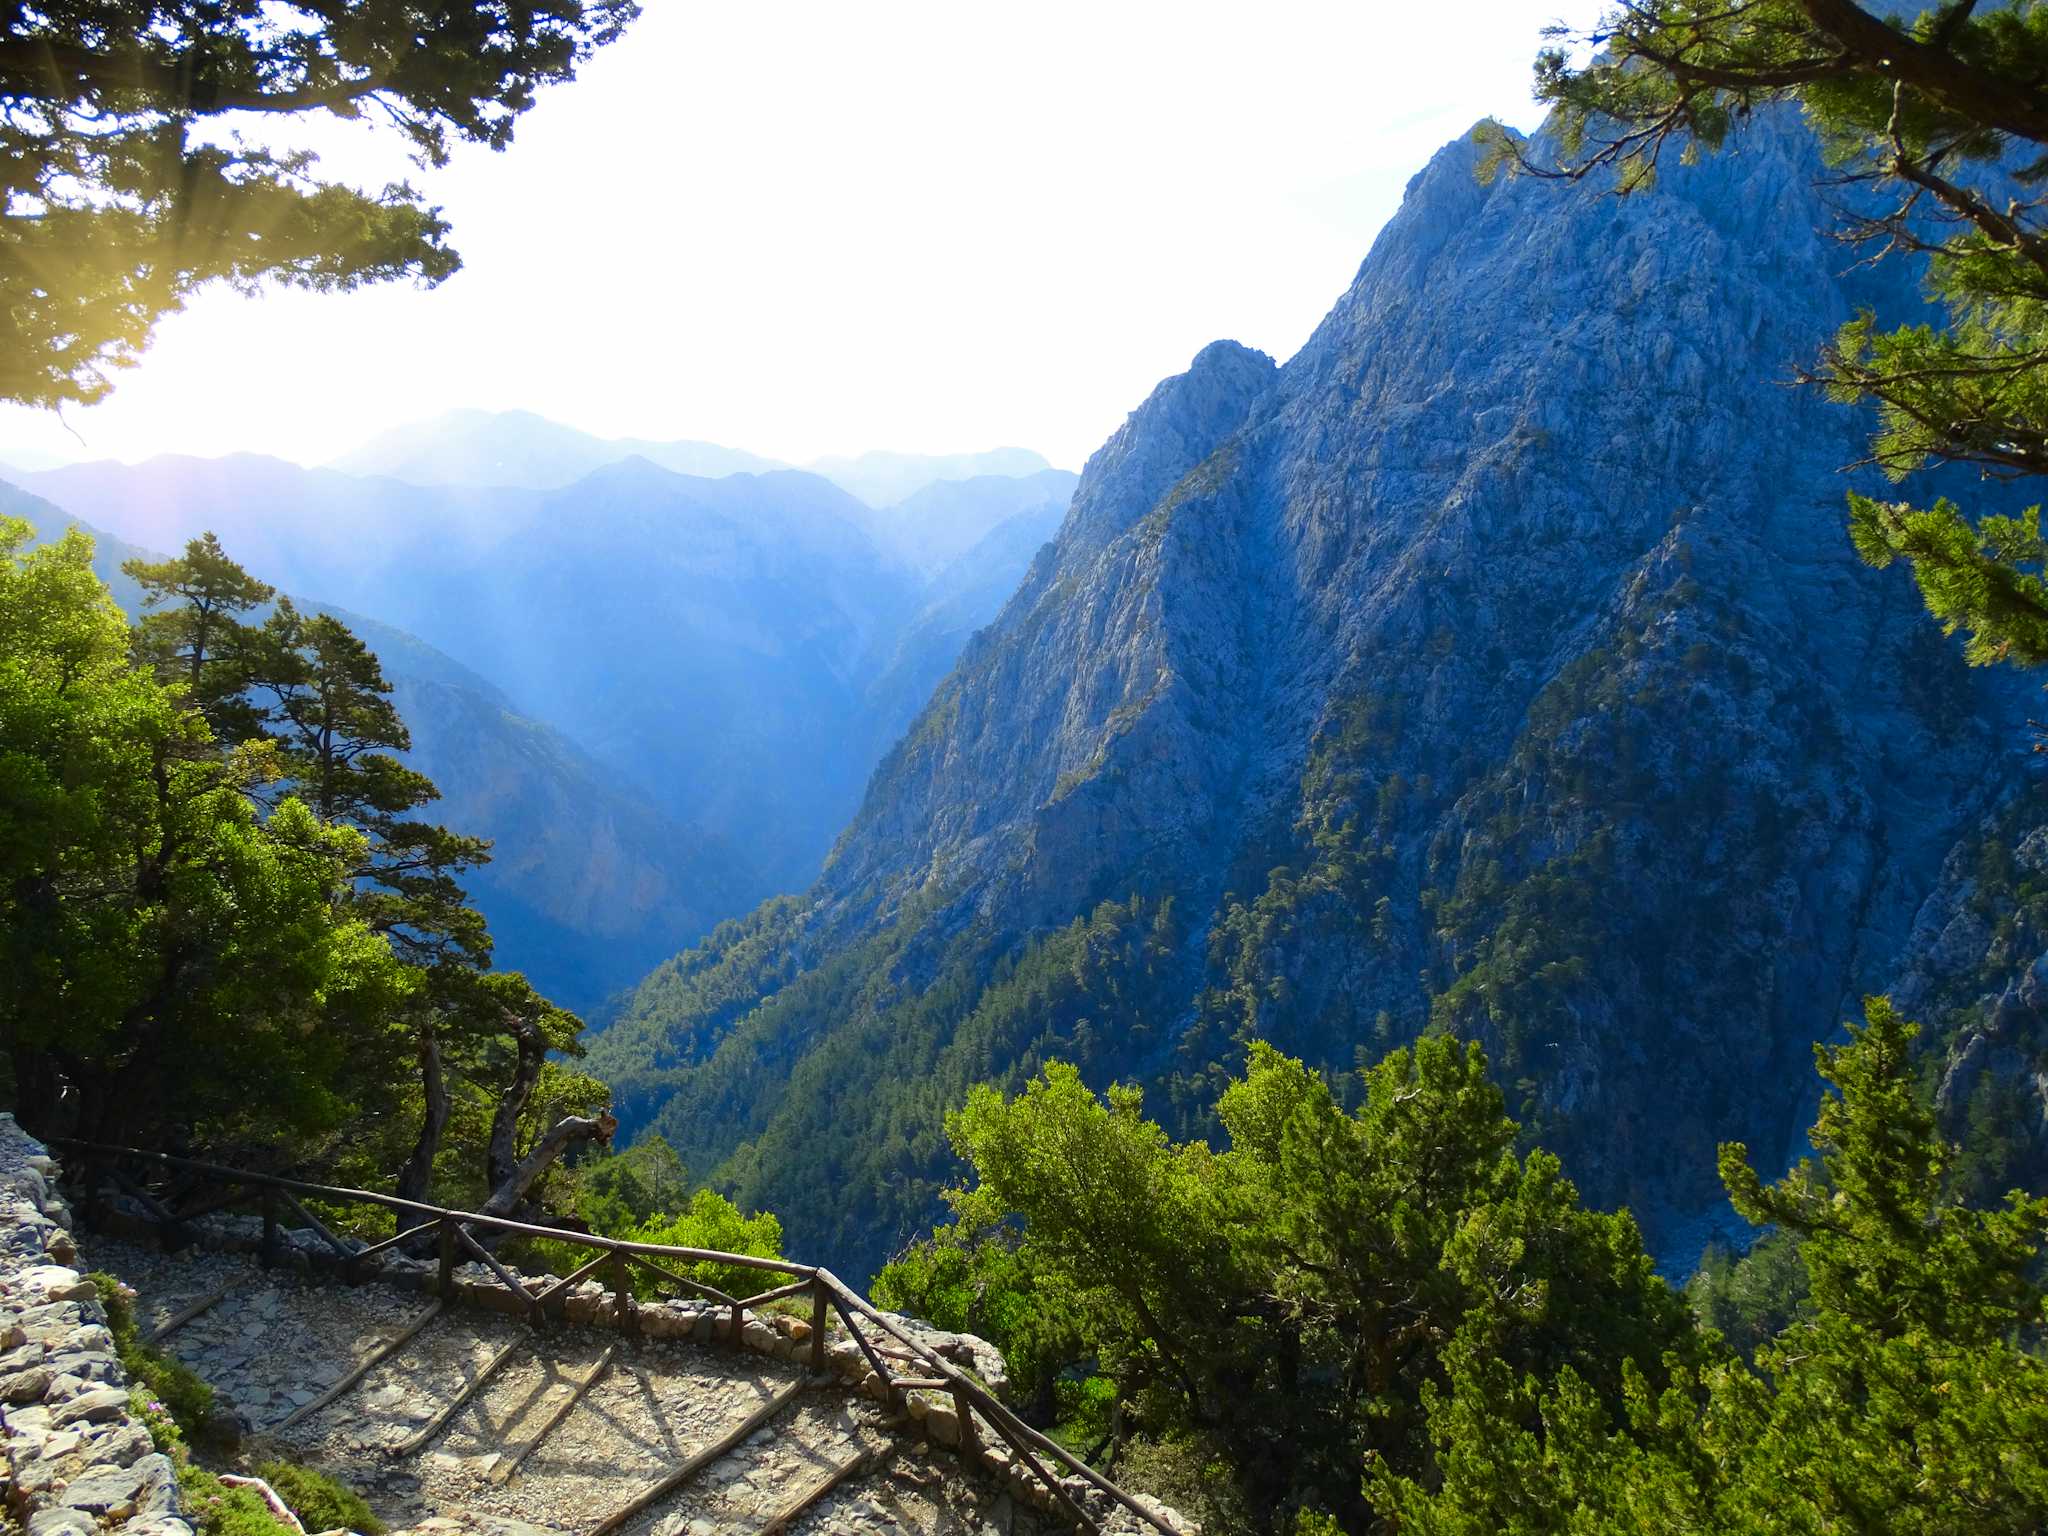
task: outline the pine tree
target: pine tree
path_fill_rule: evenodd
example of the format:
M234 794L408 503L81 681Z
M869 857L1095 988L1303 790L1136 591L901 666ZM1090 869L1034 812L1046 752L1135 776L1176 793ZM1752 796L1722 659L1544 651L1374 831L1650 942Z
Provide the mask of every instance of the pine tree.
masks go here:
M214 534L209 532L187 543L183 556L160 562L131 559L121 569L142 588L146 611L135 623L135 654L165 682L181 686L218 741L233 743L260 735L264 715L250 698L254 632L240 617L272 601L275 589L255 579L228 557Z
M375 654L339 620L328 614L304 614L287 599L280 602L261 630L251 685L269 701L264 712L265 731L275 740L286 781L324 820L356 826L369 837L369 856L355 873L362 884L357 908L374 928L389 935L401 954L417 963L488 964L491 947L485 920L468 905L459 875L489 861L489 842L416 819L410 814L440 798L430 779L394 755L411 750L411 737L391 698L392 689Z
M147 1141L197 1125L291 1143L332 1130L352 1107L332 1089L341 1064L401 986L387 946L350 915L344 897L350 868L364 856L361 834L323 823L291 797L257 816L249 761L217 743L180 682L170 687L133 655L128 627L91 570L91 541L76 530L49 547L27 550L28 524L0 519L0 1036L10 1048L18 1105L32 1119L66 1115L89 1136Z
M489 973L492 944L485 918L470 904L461 876L489 860L489 843L417 817L440 796L431 779L402 760L413 744L377 656L340 619L278 599L261 626L243 619L275 597L207 535L174 561L128 563L151 608L135 631L134 652L203 713L222 742L241 749L242 789L273 812L302 803L320 824L352 833L335 905L403 961L406 975L388 991L380 1030L347 1075L355 1101L388 1114L407 1059L417 1079L417 1117L396 1171L399 1194L428 1199L463 1095L484 1095L489 1128L476 1157L483 1191L516 1205L538 1170L521 1172L534 1153L519 1146L551 1054L580 1054L581 1021L542 996L518 973ZM609 1137L607 1117L564 1113L537 1139L550 1158L571 1142Z
M1996 1210L1969 1209L1944 1187L1948 1150L1916 1085L1909 1025L1878 997L1843 1045L1816 1048L1819 1070L1830 1086L1810 1135L1819 1159L1766 1186L1739 1145L1722 1148L1721 1172L1740 1213L1795 1238L1811 1294L1797 1317L1758 1351L1756 1368L1710 1352L1655 1391L1639 1362L1619 1411L1600 1402L1578 1369L1518 1373L1489 1350L1452 1351L1449 1388L1429 1405L1434 1475L1419 1476L1380 1460L1369 1467L1368 1491L1378 1514L1414 1536L1479 1536L1501 1531L1616 1536L1695 1530L1742 1536L1864 1531L1896 1536L2031 1536L2048 1526L2048 1364L2038 1352L2045 1321L2041 1261L2048 1234L2048 1200L2013 1196Z

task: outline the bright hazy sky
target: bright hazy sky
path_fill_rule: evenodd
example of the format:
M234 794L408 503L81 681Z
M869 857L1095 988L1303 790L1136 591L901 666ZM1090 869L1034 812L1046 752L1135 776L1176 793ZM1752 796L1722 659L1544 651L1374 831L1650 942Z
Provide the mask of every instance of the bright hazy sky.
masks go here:
M383 428L459 406L529 409L602 435L705 439L794 461L869 448L938 452L1022 444L1075 469L1157 382L1218 336L1290 356L1345 286L1408 179L1436 148L1488 114L1531 127L1530 67L1545 21L1590 21L1584 0L1469 0L1234 3L704 0L645 0L641 22L526 117L509 152L465 151L446 170L421 174L354 129L323 137L330 167L375 184L408 173L445 207L467 267L436 291L389 287L340 296L208 293L160 327L153 350L100 408L67 413L81 445L50 414L0 408L0 459L255 451L318 463Z

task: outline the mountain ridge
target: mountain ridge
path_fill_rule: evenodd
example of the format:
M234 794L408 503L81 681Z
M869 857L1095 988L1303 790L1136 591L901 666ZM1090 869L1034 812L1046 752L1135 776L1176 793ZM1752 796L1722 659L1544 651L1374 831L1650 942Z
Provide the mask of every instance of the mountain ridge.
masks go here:
M1176 1133L1207 1131L1214 1091L1249 1035L1334 1069L1437 1028L1483 1041L1515 1112L1599 1204L1632 1204L1668 1263L1685 1268L1722 1217L1713 1146L1735 1138L1787 1159L1811 1094L1808 1049L1893 971L1944 858L2018 766L2029 688L2008 675L1967 672L1925 619L1906 573L1863 568L1843 533L1841 466L1862 457L1865 420L1778 382L1866 303L1893 319L1925 312L1908 274L1842 273L1814 187L1821 158L1797 120L1766 112L1724 150L1630 198L1525 179L1482 183L1469 139L1433 156L1325 321L1285 366L1218 342L1157 391L1090 461L1059 534L880 766L816 886L721 932L646 982L593 1055L641 1123L857 1273L931 1216L949 1166L938 1122L975 1080L1013 1086L1050 1054L1075 1059L1093 1084L1135 1075ZM811 1206L796 1168L821 1155L877 1192L857 1213Z
M565 490L422 487L243 455L221 461L171 456L131 468L97 463L21 478L26 487L139 547L172 548L210 529L241 562L282 587L390 622L459 660L508 695L519 712L563 731L686 833L736 850L735 912L777 890L806 885L853 807L870 768L970 630L994 612L1028 549L992 546L983 580L953 590L954 617L920 628L928 581L866 531L871 510L824 478L789 468L711 478L678 475L639 456L603 463ZM970 532L1015 507L1058 500L1057 481L1022 496L1005 481L965 487L947 506Z

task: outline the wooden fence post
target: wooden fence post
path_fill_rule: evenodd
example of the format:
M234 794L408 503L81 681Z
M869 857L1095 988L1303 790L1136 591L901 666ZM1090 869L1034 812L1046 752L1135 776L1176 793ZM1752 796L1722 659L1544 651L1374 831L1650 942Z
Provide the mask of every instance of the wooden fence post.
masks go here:
M629 1262L625 1254L615 1250L611 1267L616 1294L616 1318L619 1331L626 1334L638 1332L638 1324L636 1308L632 1293Z
M456 1265L456 1224L453 1217L445 1216L440 1219L438 1232L439 1248L439 1267L437 1287L438 1294L445 1300L453 1300L455 1284L454 1274Z
M952 1394L956 1413L959 1420L959 1433L958 1448L964 1456L972 1456L975 1452L976 1434L971 1401L963 1389L955 1387Z
M278 1244L277 1196L275 1189L267 1185L263 1188L261 1206L263 1227L260 1251L260 1262L266 1268L275 1264Z
M812 1332L811 1339L810 1366L813 1371L822 1371L825 1365L828 1310L826 1287L821 1276L813 1276L813 1302L811 1322Z

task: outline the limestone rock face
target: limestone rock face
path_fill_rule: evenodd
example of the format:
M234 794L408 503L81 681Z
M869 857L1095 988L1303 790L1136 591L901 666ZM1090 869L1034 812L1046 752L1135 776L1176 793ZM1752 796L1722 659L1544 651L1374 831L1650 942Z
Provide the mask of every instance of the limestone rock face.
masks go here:
M1857 269L1826 233L1817 147L1795 117L1764 113L1727 147L1634 197L1525 179L1480 183L1470 141L1435 156L1316 335L1285 365L1219 342L1156 391L1088 465L1059 535L880 768L818 885L802 900L651 977L602 1068L645 1091L633 1108L786 1219L791 1250L873 1261L922 1216L944 1155L849 1090L824 1095L805 1063L905 1062L907 1030L932 1036L914 1059L947 1089L1053 1054L1165 1089L1211 1061L1233 1067L1240 1028L1338 1069L1438 1023L1483 1040L1516 1112L1597 1202L1634 1204L1661 1254L1682 1268L1721 1213L1714 1144L1741 1138L1768 1164L1797 1151L1814 1092L1810 1047L1891 976L1946 858L2019 769L2031 686L2013 675L1967 671L1924 616L1907 572L1864 568L1842 528L1869 420L1787 380L1861 306L1895 322L1924 314L1914 271ZM991 979L1062 926L1130 896L1171 911L1133 1024L1104 1009L995 1044L971 1021ZM910 1191L886 1212L809 1205L797 1156L815 1134L901 1149L875 1180ZM1198 1126L1176 1089L1149 1102ZM634 1078L626 1040L666 1071Z
M1915 919L1907 948L1889 989L1896 1004L1924 1025L1942 1059L1936 1107L1946 1133L1961 1146L1960 1176L1975 1197L1992 1202L2010 1188L2048 1188L2048 794L2037 773L2012 780L2003 804L1959 842Z

